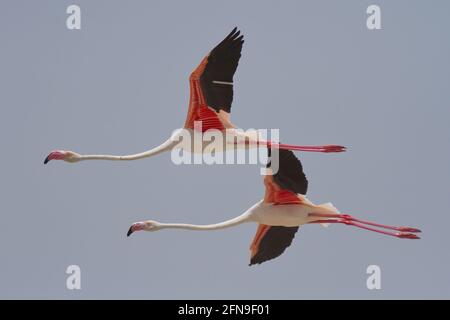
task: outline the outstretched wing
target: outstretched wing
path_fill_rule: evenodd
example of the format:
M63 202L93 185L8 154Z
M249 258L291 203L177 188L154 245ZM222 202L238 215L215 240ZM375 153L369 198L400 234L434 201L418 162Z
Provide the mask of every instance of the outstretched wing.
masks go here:
M236 27L223 41L212 50L208 57L208 62L203 73L200 78L201 88L208 106L212 108L217 112L223 110L229 113L230 111L233 98L233 77L236 71L241 54L242 47L244 42L243 37L237 29Z
M264 262L275 258L281 255L291 244L299 227L268 226L260 224L258 227L257 233L254 239L254 244L252 243L250 265L256 264L260 264ZM260 234L258 241L257 239L258 233Z
M212 128L221 130L232 125L229 122L229 115L233 98L233 77L236 71L239 61L244 40L237 28L234 28L230 34L220 43L202 60L200 64L192 73L190 77L190 99L188 115L184 126L188 128L193 128L195 121L202 121L203 132Z
M264 181L266 189L264 201L275 205L284 204L300 204L304 201L297 194L306 194L308 185L308 182L304 173L301 163L295 156L292 151L278 149L278 157L272 157L272 153L269 148L269 161L267 166L268 170L279 170L273 175L266 175ZM299 227L268 226L260 224L250 247L251 253L250 265L257 264L273 259L281 255L292 242Z
M264 178L265 190L265 194L264 201L268 203L280 204L299 203L302 201L298 194L306 195L308 186L308 182L301 163L299 159L295 156L293 152L289 150L277 149L274 152L270 149L268 149L269 160L267 165L268 173ZM272 153L273 153L278 156L272 156ZM271 173L275 170L275 174Z

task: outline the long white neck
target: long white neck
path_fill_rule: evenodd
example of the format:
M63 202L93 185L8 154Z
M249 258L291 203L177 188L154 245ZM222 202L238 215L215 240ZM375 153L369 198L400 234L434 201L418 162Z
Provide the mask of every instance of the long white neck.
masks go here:
M156 155L172 149L178 142L171 138L166 141L160 145L154 148L144 152L130 155L116 156L118 155L81 155L79 160L121 160L125 161L132 160L136 160Z
M182 223L159 223L160 229L167 228L179 229L194 230L201 230L205 231L210 230L216 230L223 229L235 226L243 223L252 221L251 213L247 211L241 215L235 218L229 220L214 224L204 225L186 224Z

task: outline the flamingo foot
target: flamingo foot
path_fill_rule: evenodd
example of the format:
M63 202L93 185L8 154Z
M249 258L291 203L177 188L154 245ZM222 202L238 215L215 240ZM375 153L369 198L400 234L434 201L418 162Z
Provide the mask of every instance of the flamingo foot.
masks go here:
M399 227L398 230L403 232L414 233L421 233L421 230L416 228L408 227Z
M402 233L398 233L395 235L399 238L410 239L420 239L420 237L413 233L406 233L400 232Z
M321 151L327 153L334 152L338 153L339 152L344 152L346 151L346 147L345 146L335 145L327 145L323 146L323 148L324 151Z

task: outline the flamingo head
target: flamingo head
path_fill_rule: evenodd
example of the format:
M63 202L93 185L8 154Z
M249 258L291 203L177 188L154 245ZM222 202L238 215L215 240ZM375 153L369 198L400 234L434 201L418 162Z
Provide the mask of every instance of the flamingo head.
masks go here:
M50 160L63 160L67 162L72 163L77 162L81 160L81 155L71 151L57 150L53 150L45 159L43 164L47 164Z
M128 238L132 233L133 233L137 231L156 231L162 228L161 224L155 221L149 220L148 221L138 222L132 224L127 233Z

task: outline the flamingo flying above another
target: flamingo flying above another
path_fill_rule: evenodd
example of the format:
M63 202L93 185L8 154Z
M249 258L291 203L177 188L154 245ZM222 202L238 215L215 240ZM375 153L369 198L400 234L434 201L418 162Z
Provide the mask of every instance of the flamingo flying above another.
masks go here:
M237 129L230 121L230 111L233 98L233 77L238 65L244 40L238 29L234 28L231 33L208 54L190 76L190 93L189 108L184 127L191 135L194 130L205 132L209 130L218 130L234 137L233 139L227 139L221 150L216 148L217 152L229 148L271 147L276 148L310 152L343 152L347 148L337 145L311 146L301 146L280 144L262 139L253 132L243 132ZM63 160L71 163L83 160L135 160L148 157L177 148L182 148L193 153L201 153L210 142L201 139L201 135L194 135L194 139L198 136L201 141L193 144L202 148L192 148L192 141L184 143L180 137L184 130L174 130L170 138L160 145L150 150L141 153L123 156L107 155L82 155L72 151L58 150L52 151L45 159L45 164L52 160ZM202 124L198 128L196 124Z
M331 223L338 223L356 227L383 234L400 238L413 239L420 239L416 234L421 230L409 227L397 227L384 225L368 221L359 220L348 214L342 214L330 203L316 205L307 199L305 195L307 190L308 182L302 168L302 164L290 150L279 150L278 165L278 172L272 175L271 165L277 161L277 157L272 156L269 148L269 161L267 167L268 172L264 178L265 190L264 199L260 201L236 218L219 223L207 225L199 225L179 223L162 223L151 220L134 223L128 230L127 237L137 231L155 231L167 228L194 230L216 230L231 227L248 222L255 222L259 224L256 233L250 247L251 254L250 265L262 263L280 256L291 243L296 233L301 225L313 223L319 223L325 226Z

